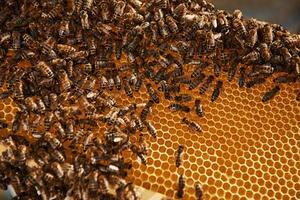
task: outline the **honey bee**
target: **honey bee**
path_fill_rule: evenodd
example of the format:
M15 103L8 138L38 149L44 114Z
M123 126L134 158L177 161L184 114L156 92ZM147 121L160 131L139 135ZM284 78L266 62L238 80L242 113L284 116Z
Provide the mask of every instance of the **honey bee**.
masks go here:
M260 56L259 52L255 51L253 51L251 52L246 55L242 57L242 61L245 63L253 63L259 61L260 57Z
M262 43L260 46L260 54L262 58L265 62L268 62L270 60L271 56L271 54L270 49L269 49L267 44L266 43Z
M101 12L101 16L103 21L108 21L110 17L109 5L108 2L102 2L100 5Z
M220 94L222 86L223 86L223 82L221 81L217 81L217 82L212 94L211 99L212 102L216 101Z
M233 23L233 27L235 30L238 37L243 37L245 36L247 32L245 27L242 21L243 20L241 20L237 18L235 18L232 23Z
M203 200L203 194L202 187L200 183L196 183L195 188L195 195L197 200Z
M296 81L297 79L297 77L295 76L283 75L278 77L274 79L273 78L273 82L277 84L284 83L291 83Z
M24 145L19 145L18 148L18 154L17 158L18 162L23 163L27 162L26 161L27 155L26 157L27 151L27 147Z
M148 121L145 121L143 122L151 136L155 139L157 138L157 131L153 125Z
M133 93L130 85L128 81L124 81L123 84L124 82L124 90L127 96L131 98L133 97Z
M262 98L262 102L264 102L264 103L270 100L280 91L280 87L279 86L275 86L275 87L265 93Z
M27 97L25 100L25 104L27 108L28 111L36 112L38 110L38 106L37 105L34 101L32 97Z
M9 41L11 39L12 35L12 34L8 32L6 33L2 33L0 36L0 44L4 43L5 41Z
M171 104L168 108L172 111L177 111L190 112L190 108L188 106L180 104L175 103Z
M195 122L190 120L185 117L183 119L182 117L182 122L192 129L193 130L198 132L202 132L202 129L200 125Z
M229 82L232 81L236 73L238 66L238 62L234 61L231 65L228 70L228 80Z
M296 96L296 100L299 101L300 101L300 90Z
M60 163L64 163L65 162L65 158L61 152L56 149L53 149L51 153L52 156L54 160L58 161Z
M55 174L59 179L62 179L63 175L64 177L64 172L61 165L57 162L53 162L52 164L51 162L51 168Z
M12 129L13 133L16 133L20 128L20 124L22 113L21 111L18 111L16 114L12 124Z
M60 53L65 55L69 55L73 53L75 53L76 49L73 47L69 45L63 44L56 44L56 50Z
M122 16L124 12L126 5L124 1L118 1L115 3L114 10L113 18L116 19Z
M186 15L187 9L185 3L182 3L180 4L176 7L175 8L173 11L173 16L178 19L180 19L184 16Z
M47 112L47 115L45 115L44 124L44 126L46 131L49 131L53 122L54 116L53 112Z
M192 90L199 86L204 79L205 79L205 76L202 72L199 76L191 80L191 82L189 84L189 90Z
M182 152L183 154L184 146L183 145L179 145L179 146L176 153L176 167L179 167L180 166L182 162L181 158Z
M147 117L151 110L152 105L153 107L154 102L150 100L149 100L142 110L140 114L140 118L143 123L147 118Z
M250 29L248 35L246 39L246 45L251 48L253 48L257 42L258 41L257 28L252 28L254 29Z
M37 70L44 76L51 79L54 77L54 74L50 67L45 63L46 62L41 61L36 65Z
M99 183L98 179L99 175L97 171L92 171L94 172L91 172L89 176L87 190L88 188L88 193L90 198L95 198L98 194Z
M62 15L63 9L61 4L57 4L49 13L44 13L44 11L41 15L42 18L44 19L48 19L52 20Z
M19 80L19 82L18 80L15 84L14 92L15 90L15 98L17 101L21 101L24 100L24 96L23 89L24 85L23 87L23 82Z
M20 49L21 43L21 33L16 31L13 31L12 34L12 41L13 39L12 45L13 49L18 50L16 49Z
M46 132L44 135L45 140L49 143L52 149L56 149L61 147L62 145L62 143L57 138L53 137L51 133L50 132Z
M262 28L262 38L263 42L267 44L268 45L270 45L273 41L274 36L273 33L273 29L271 25L267 24Z
M48 173L45 173L43 177L43 180L47 183L52 183L53 182L55 178L52 174Z
M292 56L288 49L285 47L284 47L280 49L281 54L284 59L286 63L289 63L290 59L291 61Z
M95 55L96 53L97 48L95 43L95 39L94 38L90 38L89 41L89 51L90 55Z
M192 96L188 94L180 94L182 95L175 96L175 101L180 102L187 102L192 100Z
M240 75L238 85L239 83L239 87L243 87L245 84L245 79L246 71L245 67L241 67L240 70Z
M158 27L158 29L163 38L167 37L169 34L169 33L165 24L163 20L164 19L160 19L157 23Z
M178 198L183 198L185 185L185 180L182 174L181 174L178 181L178 189L176 195Z
M148 84L146 84L147 91L150 97L150 98L154 103L158 104L160 102L158 94L154 89L150 83Z
M61 93L69 91L71 87L71 82L65 70L59 70L58 77L60 89Z
M69 21L67 20L63 20L63 22L62 20L58 29L58 33L59 37L61 37L68 36L70 32L69 27Z
M200 99L196 99L195 102L195 110L196 114L200 117L203 117L204 116L204 112Z
M68 16L72 16L72 15L75 10L76 6L75 4L79 1L75 0L66 0L66 11Z
M24 41L26 46L30 49L33 50L37 49L38 45L39 44L35 41L34 40L30 35L26 34L24 34L22 38L23 38Z
M170 15L166 17L166 22L168 26L172 33L177 33L179 30L176 22L172 16Z
M0 129L4 129L8 127L8 124L5 122L4 121L0 121Z
M212 83L214 79L214 76L210 75L206 80L206 82L204 82L204 84L200 87L199 92L201 95L205 94L205 93Z
M267 80L263 77L257 77L251 80L246 83L246 87L249 88L253 87L253 86L261 84L265 82Z
M54 126L58 132L61 138L64 138L66 135L65 131L61 123L57 121L57 122L54 123Z
M205 39L205 43L207 51L208 52L212 52L215 48L215 46L216 44L214 35L212 31L210 31L206 33Z

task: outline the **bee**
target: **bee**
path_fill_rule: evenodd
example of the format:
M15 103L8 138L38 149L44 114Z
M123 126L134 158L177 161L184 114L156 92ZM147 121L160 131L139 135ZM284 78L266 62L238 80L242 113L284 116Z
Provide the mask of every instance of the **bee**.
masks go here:
M28 111L36 112L38 110L38 106L37 105L34 101L32 97L27 97L25 100L25 104L27 108Z
M130 85L128 81L124 81L124 90L127 96L131 98L133 97L133 93Z
M201 76L203 68L201 67L197 67L191 74L191 78L196 78L200 76Z
M93 38L91 38L88 40L89 46L88 47L90 56L91 55L95 55L96 53L97 47L96 46L95 39Z
M193 79L192 80L189 84L189 90L193 90L194 89L201 84L201 83L205 78L205 76L202 72L199 76Z
M66 12L68 16L72 16L73 12L75 11L76 5L75 4L79 1L75 0L66 0Z
M20 129L20 125L22 112L20 111L19 110L16 114L12 124L12 129L13 133L15 133Z
M54 74L50 67L43 61L40 61L36 66L37 70L44 76L51 79L54 77Z
M279 86L275 86L275 87L265 93L262 98L262 102L264 102L264 103L270 100L280 91L280 87Z
M238 85L239 83L239 87L243 87L245 84L245 79L246 71L245 67L241 67L240 70L240 75Z
M4 121L0 121L0 129L4 129L8 127L8 124L5 122Z
M268 45L270 45L273 41L274 36L273 33L273 29L271 25L270 24L266 24L262 29L262 38L263 42L267 44Z
M89 174L88 184L87 186L89 197L91 198L95 198L98 194L98 188L100 187L98 179L99 175L97 171L94 171Z
M176 153L176 167L179 167L180 166L182 162L181 158L182 152L183 154L184 146L183 145L179 145L179 146Z
M61 165L57 162L53 162L52 164L51 162L51 168L55 174L59 179L62 179L63 175L64 177L64 172Z
M206 82L204 82L204 84L200 87L199 92L201 95L205 94L205 93L212 83L214 79L214 76L210 75L206 80Z
M253 48L257 42L258 40L257 28L253 28L249 30L248 35L246 39L246 44L249 48Z
M27 155L26 157L27 151L27 147L24 145L19 145L18 148L18 154L17 158L18 162L23 163L27 162L26 161Z
M246 83L246 87L249 88L253 87L253 86L261 84L265 82L267 80L263 77L257 77L251 80Z
M12 34L8 32L6 33L2 33L0 36L0 44L4 43L6 41L10 40L12 36Z
M288 49L289 48L284 47L280 49L281 54L284 59L286 63L289 63L290 59L291 61L292 56Z
M59 38L60 37L68 36L70 32L69 27L69 22L68 20L65 20L61 21L61 22L59 26L58 31Z
M167 37L169 34L169 33L165 24L163 20L164 19L160 19L157 23L158 27L158 29L163 38Z
M268 62L270 60L271 56L271 54L270 49L269 49L267 44L266 43L262 43L260 46L260 54L262 58L265 62Z
M69 55L76 52L76 49L73 47L69 45L63 44L56 44L56 50L60 53L65 55Z
M151 136L155 139L157 138L157 131L153 125L148 121L145 121L143 122Z
M57 122L54 123L54 126L58 132L61 138L64 138L66 134L64 129L61 123L57 121Z
M206 34L205 39L205 43L207 52L212 52L215 48L215 46L216 44L214 35L212 31L208 31Z
M69 91L71 87L71 82L65 70L59 70L58 76L60 91L61 93Z
M55 93L51 93L49 94L50 108L51 110L55 110L57 108L58 104L58 98L56 94Z
M100 81L100 86L103 90L104 89L108 87L108 81L106 77L102 75Z
M24 41L26 46L30 49L33 50L37 49L38 45L39 44L35 41L34 40L30 35L26 34L24 34L22 38L23 38Z
M300 101L300 90L296 96L296 100L299 101Z
M60 163L64 163L65 162L65 158L61 152L56 149L53 149L51 153L54 160L58 161Z
M56 18L61 16L63 11L63 8L61 4L57 4L49 13L44 13L44 11L41 15L42 18L44 19L48 19L52 20Z
M116 19L122 16L124 12L126 5L124 1L118 1L115 3L114 10L113 18Z
M12 42L13 40L12 45L13 49L18 50L16 49L20 49L21 43L21 33L16 31L13 31L12 34Z
M212 94L211 99L212 102L216 101L219 96L221 89L223 85L223 82L218 80Z
M54 116L53 112L47 112L47 115L45 115L44 122L44 126L46 131L49 131L53 122Z
M258 51L253 51L251 52L246 55L242 57L242 60L243 62L248 64L249 63L253 63L259 61L260 57L260 55Z
M187 102L192 100L192 96L188 94L180 94L182 95L175 96L175 101L180 102Z
M232 63L228 70L228 80L229 82L232 81L235 75L237 70L238 64L235 60L234 63Z
M52 149L57 149L61 147L62 147L62 143L57 138L53 137L51 133L50 132L46 132L44 135L45 140L49 143Z
M204 112L200 99L196 99L195 102L195 110L196 114L200 117L203 117L204 116Z
M273 82L277 84L282 83L291 83L296 81L297 79L297 77L295 76L283 75L278 77L274 79L273 78Z
M202 187L200 183L196 183L195 188L195 195L197 200L203 200L203 194Z
M177 33L179 31L176 21L174 19L171 15L168 15L166 18L166 22L168 26L172 33Z
M219 64L215 63L213 64L214 66L214 74L216 77L220 77L219 76L221 72L221 66Z
M154 89L150 83L148 84L146 84L147 91L150 97L150 98L154 103L158 104L160 102L158 94Z
M45 173L43 177L43 180L47 183L52 183L53 182L55 178L52 174L48 173Z
M241 19L235 18L232 23L234 29L238 37L243 37L245 36L247 32L245 27Z
M171 104L168 108L172 111L177 111L190 112L190 108L188 106L180 104L175 103Z
M109 21L110 17L109 5L108 2L101 2L100 6L101 12L101 16L103 21Z
M152 105L153 107L154 102L151 100L149 100L142 110L140 114L140 118L143 123L147 118L147 117L151 110Z
M185 180L182 174L181 174L178 181L178 189L176 195L178 198L183 198L185 185Z
M21 101L24 100L24 96L23 89L24 86L22 81L20 80L16 82L15 85L14 92L15 90L15 98L17 101Z
M83 10L89 11L91 8L94 0L84 0L83 3Z
M198 132L202 132L202 129L200 125L195 122L190 120L185 117L183 118L182 119L182 123L183 123L185 124L193 130Z
M180 4L176 7L175 8L173 11L173 16L178 19L180 19L184 16L186 15L187 11L187 9L185 3L182 3Z

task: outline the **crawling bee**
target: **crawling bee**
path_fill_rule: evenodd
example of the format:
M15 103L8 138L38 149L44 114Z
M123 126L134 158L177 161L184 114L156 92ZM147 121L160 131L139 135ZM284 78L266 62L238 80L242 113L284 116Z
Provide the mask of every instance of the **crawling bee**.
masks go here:
M122 16L124 12L126 5L124 2L125 1L118 1L115 3L114 10L113 18L116 19Z
M233 20L233 26L235 30L238 37L243 37L245 36L247 32L245 27L242 21L243 20L241 20L237 18Z
M101 2L100 6L101 12L101 16L103 21L107 21L112 17L110 16L109 3L107 2Z
M13 31L12 34L12 41L13 39L12 45L13 49L18 50L16 49L20 49L21 43L21 33L16 31Z
M156 139L157 135L157 132L154 126L148 121L145 121L143 122L151 136Z
M243 62L248 64L249 63L254 63L258 61L259 61L260 57L260 53L257 51L253 51L251 52L246 55L242 57L242 60Z
M151 100L150 99L142 110L140 116L141 121L144 122L147 118L147 117L151 110L152 105L153 107L154 102Z
M256 85L259 85L265 82L267 80L263 77L257 77L253 79L248 81L246 84L246 87L249 88L250 88Z
M202 129L200 125L195 122L190 120L185 117L183 119L182 117L182 122L192 129L193 130L198 132L202 132Z
M64 176L64 172L61 165L57 162L53 162L52 164L51 162L51 168L57 177L60 179Z
M214 76L211 75L209 76L208 77L202 86L200 87L199 92L201 95L205 94L205 93L212 83L214 79Z
M52 137L54 136L49 132L46 132L44 135L45 140L49 143L52 148L52 149L56 149L61 147L62 145L62 144L56 137Z
M4 129L8 127L8 124L5 122L4 121L0 121L0 129Z
M69 91L71 87L71 82L65 70L60 70L58 74L59 85L61 93Z
M204 80L205 76L202 72L199 76L191 80L193 81L190 81L189 86L189 90L195 89L196 87L200 85L200 83Z
M251 48L253 48L257 42L258 40L257 28L253 28L249 30L248 35L246 39L246 45Z
M178 28L177 24L173 17L170 15L166 17L166 22L169 27L169 29L170 29L172 33L177 33L179 29Z
M265 93L262 98L262 102L264 102L264 103L270 100L280 91L280 87L279 86L275 86L275 87Z
M54 160L58 161L60 163L64 163L65 162L65 158L61 152L59 150L55 149L53 150L52 150L51 154Z
M183 154L184 146L183 145L179 145L179 146L176 153L176 167L179 167L180 166L182 162L181 158L182 152Z
M212 102L216 101L220 94L221 89L223 85L223 82L221 81L217 81L217 82L212 94L211 99Z
M28 34L24 34L23 37L23 39L26 45L29 49L34 50L38 47L38 43L29 35Z
M260 54L262 58L265 62L268 62L271 58L271 53L269 48L267 44L266 43L262 43L260 46Z
M180 102L187 102L192 100L192 96L188 94L181 94L177 96L175 96L175 101Z
M123 83L124 89L125 92L128 97L132 98L133 97L133 93L130 85L128 81L124 81Z
M291 83L296 81L297 79L297 77L295 76L283 75L278 77L274 79L273 78L273 82L277 84L282 83Z
M165 24L163 20L164 19L160 19L157 23L159 31L163 38L167 37L169 34L169 33Z
M54 74L52 70L45 62L41 61L36 65L37 70L44 76L51 79L54 77Z
M160 102L158 94L154 89L150 83L149 83L147 84L146 85L147 91L149 95L151 100L155 103L158 104Z
M202 187L200 183L196 183L195 188L195 195L197 200L203 200L203 194Z
M233 63L232 63L228 70L228 80L229 82L232 81L236 73L238 64L236 61Z
M178 189L176 194L178 198L183 198L185 185L185 180L183 176L184 175L180 175L178 182Z
M245 67L241 67L240 70L240 75L238 85L239 83L239 87L243 87L245 84L245 79L246 71Z
M221 72L221 66L219 64L215 63L214 64L214 74L216 77L220 77L219 76Z
M300 101L300 90L296 96L296 100L299 101Z
M176 103L171 104L168 108L172 111L177 111L190 112L190 108L188 106Z
M200 117L203 117L204 116L204 112L200 99L196 99L195 102L195 110L196 114Z
M262 40L268 45L270 45L272 42L274 37L273 33L273 29L271 25L270 24L266 24L262 29Z

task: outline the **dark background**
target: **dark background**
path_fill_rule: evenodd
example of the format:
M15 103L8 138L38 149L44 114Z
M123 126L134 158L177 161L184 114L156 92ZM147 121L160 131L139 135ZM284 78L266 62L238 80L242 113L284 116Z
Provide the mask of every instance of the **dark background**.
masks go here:
M296 33L300 34L300 0L208 0L206 1L211 2L217 7L215 8L226 10L231 12L236 9L240 9L246 17L253 17L263 21L265 21L279 24L286 28L290 31Z

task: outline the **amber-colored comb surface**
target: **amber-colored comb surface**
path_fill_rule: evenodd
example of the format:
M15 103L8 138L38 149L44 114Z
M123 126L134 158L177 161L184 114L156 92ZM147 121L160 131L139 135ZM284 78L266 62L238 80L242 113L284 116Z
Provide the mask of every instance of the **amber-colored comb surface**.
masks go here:
M209 88L205 95L200 95L197 88L191 92L183 86L181 93L191 93L194 98L200 98L205 110L205 116L201 118L196 115L194 109L189 113L171 112L167 107L172 103L161 96L161 103L154 106L149 118L158 131L157 140L154 139L144 130L149 143L149 154L147 160L147 166L138 163L133 155L128 152L128 156L133 160L133 168L130 172L128 179L133 180L135 184L150 190L161 193L172 199L176 198L177 182L180 174L184 174L186 185L184 199L195 199L194 183L198 181L203 185L204 199L300 199L300 103L295 100L295 91L300 88L299 82L293 85L281 85L281 91L274 99L265 104L261 102L261 95L273 86L270 78L266 84L249 89L239 88L237 84L238 74L233 82L228 82L226 73L222 73L219 79L223 80L224 84L220 96L214 104L210 100L213 87ZM149 97L144 85L138 93L134 93L134 98L128 99L124 91L112 91L119 105L126 104L130 102L142 103L147 101ZM0 102L0 118L12 122L16 109L10 98ZM203 127L203 134L196 133L180 122L183 116L196 121ZM179 144L183 144L185 148L182 158L183 162L179 168L175 168L175 153ZM212 74L211 70L207 71L206 75ZM189 105L192 109L194 100Z

